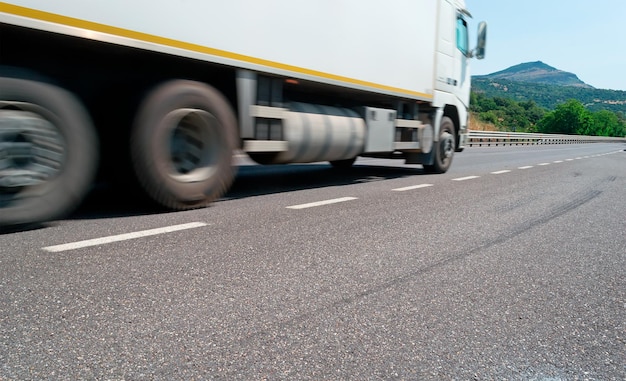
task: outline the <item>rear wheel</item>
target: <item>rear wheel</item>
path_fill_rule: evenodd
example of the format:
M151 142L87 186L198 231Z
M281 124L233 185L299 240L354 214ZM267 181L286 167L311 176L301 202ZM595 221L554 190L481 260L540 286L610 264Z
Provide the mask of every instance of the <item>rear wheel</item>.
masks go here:
M233 182L235 170L231 163L237 137L236 132L237 124L233 111L224 97L216 89L204 84L190 81L176 80L164 84L158 87L147 96L139 110L133 129L131 141L131 154L136 175L148 195L161 205L171 209L181 210L202 207L224 194Z
M0 78L0 209L0 225L8 226L41 222L61 217L76 208L91 185L97 165L97 140L92 123L85 109L71 93L52 85L24 79Z
M439 140L433 145L434 151L433 150L434 160L432 165L424 165L424 169L429 173L445 173L450 168L455 150L456 145L455 140L455 130L453 121L448 117L443 117L440 125Z

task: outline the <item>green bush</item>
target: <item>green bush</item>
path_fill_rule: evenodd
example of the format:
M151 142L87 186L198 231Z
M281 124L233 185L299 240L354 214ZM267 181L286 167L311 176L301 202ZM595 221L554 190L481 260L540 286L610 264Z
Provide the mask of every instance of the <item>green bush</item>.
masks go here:
M501 130L511 130L521 132L531 132L535 130L535 126L545 113L545 109L539 107L533 100L520 102L508 98L496 97L488 97L481 93L472 93L470 104L470 110L476 114L481 121L492 124Z
M509 98L495 97L489 97L482 93L473 92L471 96L470 111L474 113L480 121L493 124L502 131L532 132L585 135L590 136L605 136L622 137L626 136L626 118L623 112L613 112L608 110L590 111L578 100L572 99L557 105L554 110L549 111L539 106L532 100L523 101L519 102Z

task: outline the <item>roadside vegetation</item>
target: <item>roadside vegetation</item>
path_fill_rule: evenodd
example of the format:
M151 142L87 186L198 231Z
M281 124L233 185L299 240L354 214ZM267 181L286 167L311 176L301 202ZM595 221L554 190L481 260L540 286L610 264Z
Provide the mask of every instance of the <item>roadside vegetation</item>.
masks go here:
M470 128L474 130L480 130L551 133L596 136L603 136L622 137L626 136L626 117L622 111L615 112L607 110L592 111L586 108L579 100L571 99L558 105L552 110L541 107L532 100L518 101L509 98L497 97L490 97L478 92L471 92L470 109L471 113Z

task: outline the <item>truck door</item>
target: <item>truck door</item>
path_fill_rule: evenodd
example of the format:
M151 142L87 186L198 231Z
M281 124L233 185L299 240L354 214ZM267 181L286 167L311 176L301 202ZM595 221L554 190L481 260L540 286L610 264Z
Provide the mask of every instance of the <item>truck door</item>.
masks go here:
M469 99L470 85L470 76L468 68L469 58L468 28L464 16L453 4L446 0L440 2L437 53L437 68L436 89L442 91L453 94L466 106Z

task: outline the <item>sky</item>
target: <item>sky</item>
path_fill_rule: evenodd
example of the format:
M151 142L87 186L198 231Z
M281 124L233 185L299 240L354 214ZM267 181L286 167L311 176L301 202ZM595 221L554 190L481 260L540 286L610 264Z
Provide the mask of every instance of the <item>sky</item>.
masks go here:
M490 74L524 62L541 61L558 69L576 74L582 81L596 88L626 91L626 0L523 0L466 0L466 6L474 17L470 22L470 44L473 48L476 43L476 29L479 21L486 21L488 25L486 56L484 60L472 60L471 67L473 75Z

